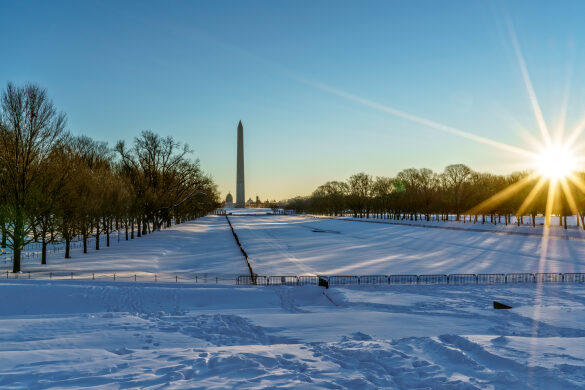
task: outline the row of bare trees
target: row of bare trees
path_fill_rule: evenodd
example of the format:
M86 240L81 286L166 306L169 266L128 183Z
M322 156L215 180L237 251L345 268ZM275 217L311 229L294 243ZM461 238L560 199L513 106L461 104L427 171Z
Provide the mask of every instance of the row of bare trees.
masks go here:
M57 111L45 90L34 84L19 86L9 83L1 94L0 111L0 219L1 247L11 249L13 254L13 272L20 272L21 252L29 242L40 242L42 247L41 262L46 265L47 245L58 240L65 243L65 257L70 258L70 242L77 237L83 240L84 254L88 249L88 237L95 237L95 249L99 250L101 233L105 235L108 246L111 230L124 230L126 239L132 239L170 225L172 220L178 223L204 215L218 206L218 191L212 179L203 173L197 160L191 160L188 156L191 152L187 145L179 143L171 137L162 137L150 131L143 131L130 146L120 141L113 147L85 136L74 136L66 130L66 116Z
M585 208L585 195L572 180L565 180L561 186L558 182L551 198L549 187L556 184L531 172L519 172L506 175L498 175L476 172L462 164L453 164L446 167L441 174L426 168L419 169L411 168L400 171L395 177L373 177L365 173L354 174L346 181L330 181L318 187L310 197L292 199L285 207L296 211L336 216L345 215L368 218L373 215L377 218L448 221L451 214L458 221L504 223L509 224L515 215L518 223L524 223L524 218L535 227L537 215L548 215L544 222L550 226L550 215L560 215L566 229L567 224L566 219L568 215L577 215L577 223L582 225ZM575 181L584 181L585 174L575 174Z

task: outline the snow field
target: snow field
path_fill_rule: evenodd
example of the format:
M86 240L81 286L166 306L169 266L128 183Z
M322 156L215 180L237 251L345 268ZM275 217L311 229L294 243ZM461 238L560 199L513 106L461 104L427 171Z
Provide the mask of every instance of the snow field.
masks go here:
M91 249L86 255L78 251L72 253L72 259L64 259L62 254L50 254L46 266L41 265L38 258L35 263L27 262L22 265L23 272L41 273L48 278L49 272L62 273L65 277L71 272L91 279L91 273L106 274L105 278L111 279L115 272L119 278L131 279L136 274L144 279L153 280L152 274L165 274L169 281L177 275L194 279L196 275L234 279L238 275L249 273L246 263L235 243L224 216L209 216L194 221L172 226L171 228L127 241L120 241L120 244L108 248L104 247L99 251ZM0 272L12 269L12 263L0 263Z
M0 283L4 298L0 305L0 388L252 388L277 387L308 388L348 388L527 389L582 389L585 372L584 288L580 286L462 286L445 288L434 286L406 286L391 288L347 289L328 289L324 297L322 288L203 286L187 286L74 282L6 281ZM490 308L493 298L513 305L513 310L497 311Z
M126 278L121 281L37 280L0 280L0 388L273 388L510 389L585 389L585 285L573 284L388 286L363 288L270 287L131 282ZM250 215L250 210L237 211L230 218L256 272L265 275L333 274L367 274L519 272L580 272L583 268L584 241L487 233L283 216ZM187 276L203 272L234 278L248 269L223 216L210 216L87 255L80 254L69 260L50 257L48 266L31 266L33 272L64 271L150 275L167 273ZM493 310L494 299L512 306L513 310Z
M372 223L305 217L281 216L234 216L229 217L250 259L254 272L260 275L334 275L421 274L548 272L583 272L585 268L585 240L565 239L537 236L511 235L487 232L467 231Z

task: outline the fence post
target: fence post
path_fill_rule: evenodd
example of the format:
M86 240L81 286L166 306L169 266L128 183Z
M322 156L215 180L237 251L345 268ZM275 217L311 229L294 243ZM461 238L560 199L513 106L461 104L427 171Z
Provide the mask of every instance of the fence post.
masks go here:
M92 280L95 280L95 273L92 273Z
M136 283L137 278L135 273L135 277L134 278Z
M178 277L176 274L176 283L178 283Z
M116 275L114 272L113 278L114 282L116 279Z

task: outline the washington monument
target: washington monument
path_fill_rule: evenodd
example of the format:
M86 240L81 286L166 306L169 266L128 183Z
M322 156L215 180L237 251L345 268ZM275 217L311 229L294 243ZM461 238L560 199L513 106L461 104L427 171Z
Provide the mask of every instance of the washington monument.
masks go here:
M237 129L237 172L236 195L236 208L241 208L245 207L245 196L244 173L244 157L243 134L243 127L240 119Z

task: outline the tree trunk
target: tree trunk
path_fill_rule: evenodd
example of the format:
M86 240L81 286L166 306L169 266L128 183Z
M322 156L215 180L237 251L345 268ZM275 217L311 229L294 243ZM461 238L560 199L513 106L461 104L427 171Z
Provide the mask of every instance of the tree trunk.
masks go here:
M42 242L42 249L41 260L41 264L46 265L47 263L47 242L43 235Z
M125 227L125 239L127 242L129 238L128 235L128 219L126 218L124 219Z
M7 231L5 221L4 219L0 219L1 232L0 230L0 232L2 237L0 246L5 249L6 247L7 249Z
M20 214L17 210L17 215L16 220L14 224L13 249L13 273L21 272L21 263L20 265L21 258L21 254L24 244L24 218L19 218Z
M82 234L83 246L83 253L86 254L87 254L87 238L88 234L87 233L87 229L84 227Z
M20 272L21 268L20 269L21 252L21 248L14 248L13 251L13 273L15 273Z
M104 218L104 223L106 238L106 244L108 248L110 245L110 235L109 237L110 229L110 222L108 218Z
M65 258L68 259L70 258L70 239L69 234L68 232L65 238Z

